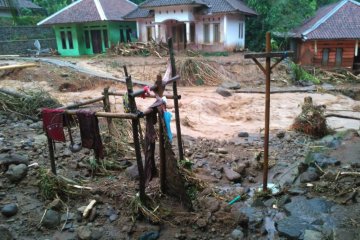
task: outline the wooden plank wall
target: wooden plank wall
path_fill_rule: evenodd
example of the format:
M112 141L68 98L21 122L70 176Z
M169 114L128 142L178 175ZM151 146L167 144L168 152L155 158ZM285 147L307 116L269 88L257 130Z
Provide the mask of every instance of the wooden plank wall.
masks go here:
M335 63L336 63L336 48L343 48L343 57L341 67L348 68L353 68L355 45L356 40L342 40L338 41L334 40L330 40L326 41L322 40L323 41L317 41L317 54L315 54L315 45L314 41L309 41L300 43L300 55L299 62L304 65L310 65L320 66L324 68L332 68L337 67ZM327 66L322 66L322 59L323 49L327 49L325 48L329 49L329 60Z

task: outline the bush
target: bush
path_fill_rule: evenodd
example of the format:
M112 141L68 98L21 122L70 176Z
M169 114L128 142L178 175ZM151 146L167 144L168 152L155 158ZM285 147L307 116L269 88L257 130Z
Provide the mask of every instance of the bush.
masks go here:
M306 71L306 70L299 65L295 64L296 63L291 62L290 66L292 74L293 74L294 79L296 82L300 81L304 81L311 82L315 84L320 84L320 80Z

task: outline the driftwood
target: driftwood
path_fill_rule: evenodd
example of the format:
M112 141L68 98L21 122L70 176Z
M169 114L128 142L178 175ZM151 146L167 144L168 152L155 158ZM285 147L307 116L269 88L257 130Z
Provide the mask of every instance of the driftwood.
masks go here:
M91 200L90 202L86 207L83 213L83 217L86 218L89 214L91 210L94 206L96 202L96 200Z
M329 114L325 115L326 119L328 117L333 117L342 118L349 119L360 120L360 118L358 117L347 116L336 114Z
M27 64L20 64L10 65L4 66L0 66L0 71L3 70L10 70L19 69L31 67L35 67L38 65L33 63L29 63Z

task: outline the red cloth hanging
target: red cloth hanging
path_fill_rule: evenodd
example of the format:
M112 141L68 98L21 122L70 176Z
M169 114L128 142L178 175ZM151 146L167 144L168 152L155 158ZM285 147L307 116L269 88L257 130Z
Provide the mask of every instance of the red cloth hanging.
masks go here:
M63 122L64 110L60 109L48 109L44 108L46 109L42 109L43 129L52 140L61 142L65 142L65 137L63 128L64 126Z

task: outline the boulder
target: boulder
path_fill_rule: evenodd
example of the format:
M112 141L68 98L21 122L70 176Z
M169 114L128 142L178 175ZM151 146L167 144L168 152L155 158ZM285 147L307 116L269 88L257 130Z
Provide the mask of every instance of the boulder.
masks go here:
M319 180L320 176L315 168L311 167L309 167L306 172L302 173L299 178L301 183L307 183Z
M224 82L219 86L226 89L237 90L241 88L241 87L240 83L227 81L225 82Z
M216 90L216 94L217 93L222 96L224 97L228 97L232 96L232 93L228 90L222 87L218 87Z
M241 175L230 168L226 167L224 167L223 170L226 177L229 181L237 182L241 180Z
M5 176L10 180L8 181L15 183L13 182L18 182L22 180L27 174L27 169L28 171L27 165L23 164L16 165L12 164L9 167L8 171L5 174Z
M81 240L91 240L91 238L92 232L90 227L88 226L80 226L77 230L77 237Z
M312 230L305 230L304 237L303 239L306 240L323 240L325 239L323 234L320 232Z
M50 229L55 228L60 224L60 220L61 218L60 214L56 211L50 209L49 211L48 209L43 219L42 224L45 227Z

